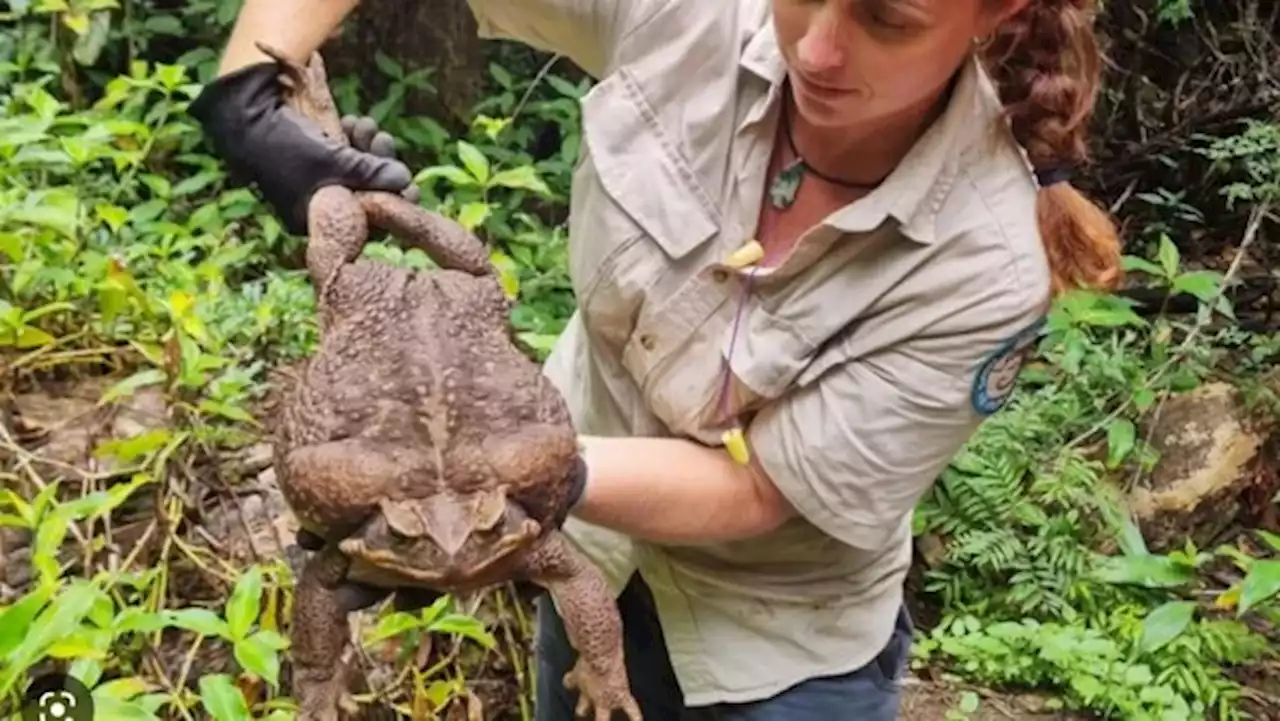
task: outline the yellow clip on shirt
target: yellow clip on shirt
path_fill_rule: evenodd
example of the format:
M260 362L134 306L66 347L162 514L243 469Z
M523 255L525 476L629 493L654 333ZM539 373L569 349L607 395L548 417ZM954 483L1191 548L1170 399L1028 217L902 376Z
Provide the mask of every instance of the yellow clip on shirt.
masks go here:
M744 466L748 464L750 460L750 453L749 448L746 442L743 430L739 427L734 427L724 433L722 437L725 448L734 462Z

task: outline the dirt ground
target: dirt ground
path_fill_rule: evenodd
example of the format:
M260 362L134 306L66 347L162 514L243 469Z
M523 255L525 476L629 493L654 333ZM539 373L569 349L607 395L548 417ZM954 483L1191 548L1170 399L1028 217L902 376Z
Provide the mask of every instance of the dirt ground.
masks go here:
M912 677L906 681L900 718L904 721L1083 721L1098 717L1084 714L1061 712L1048 708L1046 698L1028 694L1002 694L988 689L956 686ZM967 691L975 694L978 700L977 709L967 714L961 712L963 696Z

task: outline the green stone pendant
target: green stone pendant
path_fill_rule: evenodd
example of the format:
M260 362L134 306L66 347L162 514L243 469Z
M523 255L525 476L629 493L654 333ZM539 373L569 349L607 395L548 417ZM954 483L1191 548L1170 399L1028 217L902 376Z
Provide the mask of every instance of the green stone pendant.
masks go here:
M787 209L794 203L805 172L805 163L801 160L797 160L787 167L781 170L770 189L770 201L775 208L782 209Z

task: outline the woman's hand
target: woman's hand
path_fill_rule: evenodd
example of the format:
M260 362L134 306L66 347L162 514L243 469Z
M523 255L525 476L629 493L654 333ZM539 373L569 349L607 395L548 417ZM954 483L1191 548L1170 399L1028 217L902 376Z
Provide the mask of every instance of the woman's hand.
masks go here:
M689 440L674 438L585 437L581 438L586 474L582 495L570 514L576 518L645 540L671 544L695 544L741 540L769 533L797 514L758 465L737 465L723 449L710 448Z
M393 143L385 133L367 132L367 123L346 122L349 132L365 143L346 148L328 142L314 123L284 105L277 77L280 71L273 61L248 66L213 80L190 107L189 113L199 121L218 155L238 181L255 183L290 233L306 233L307 205L314 191L327 184L339 184L354 190L379 190L396 193L414 193L410 168L394 158Z
M327 142L316 125L284 105L282 88L276 79L283 69L256 46L260 42L303 64L357 4L357 0L245 0L222 60L219 76L209 83L188 111L198 120L217 153L237 181L255 183L290 232L306 233L307 205L314 191L326 184L339 184L354 190L376 190L412 194L416 192L409 167L395 159L391 138L366 119L343 122L356 147L343 147Z

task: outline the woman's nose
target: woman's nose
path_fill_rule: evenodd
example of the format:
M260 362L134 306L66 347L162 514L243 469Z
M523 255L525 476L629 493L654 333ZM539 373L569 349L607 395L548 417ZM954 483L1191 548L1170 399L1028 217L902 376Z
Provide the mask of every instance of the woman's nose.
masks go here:
M823 13L813 20L797 47L797 55L803 70L813 73L829 72L841 66L845 60L845 50L839 23Z

